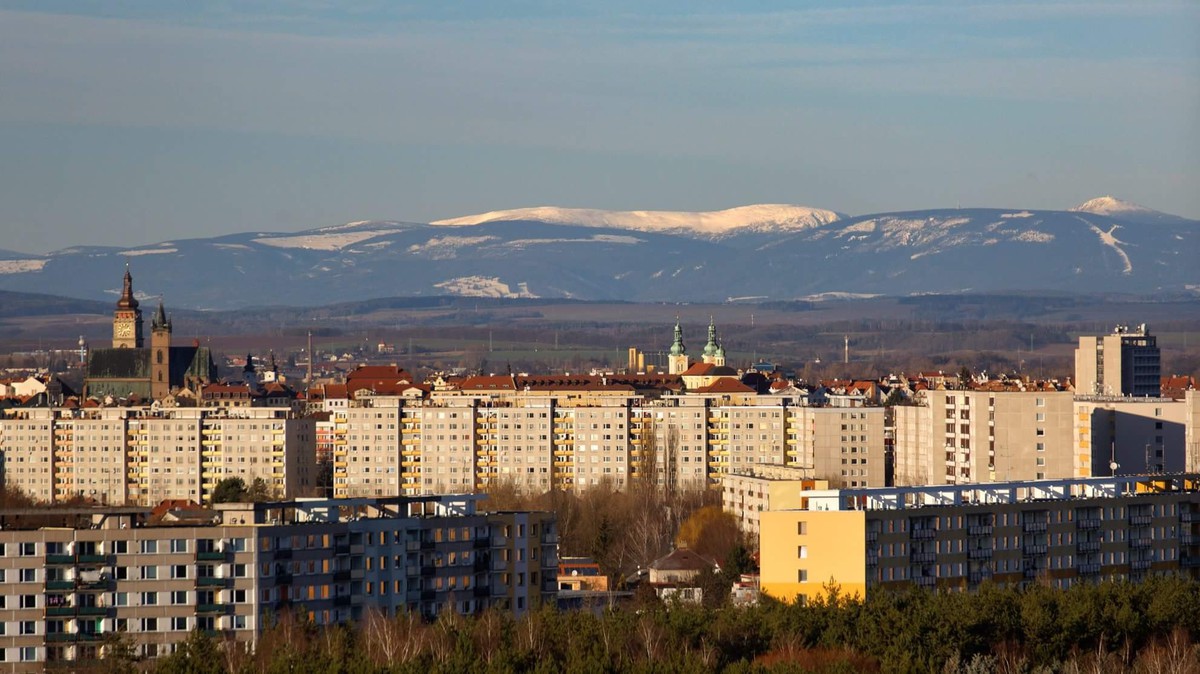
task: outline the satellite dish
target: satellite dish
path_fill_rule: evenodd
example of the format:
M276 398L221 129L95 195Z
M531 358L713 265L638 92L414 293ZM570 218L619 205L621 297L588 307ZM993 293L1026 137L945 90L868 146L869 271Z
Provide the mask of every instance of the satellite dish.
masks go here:
M1109 465L1110 469L1115 473L1116 470L1120 468L1120 464L1114 461L1112 461Z

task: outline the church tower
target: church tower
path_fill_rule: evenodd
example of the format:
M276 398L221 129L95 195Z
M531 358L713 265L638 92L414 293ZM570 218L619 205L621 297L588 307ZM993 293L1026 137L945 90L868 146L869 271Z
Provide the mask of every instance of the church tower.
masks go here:
M725 352L718 339L714 321L710 316L710 325L708 329L708 340L703 350L703 362L712 364L716 366L725 366Z
M133 293L131 275L127 264L123 285L123 290L114 313L113 324L113 348L143 348L143 326L142 315L138 302Z
M152 320L151 337L151 395L154 400L160 400L169 394L171 386L170 375L170 357L172 326L171 321L166 315L161 297L158 307Z
M686 352L686 346L684 345L681 327L677 319L674 329L674 340L670 349L668 359L668 374L680 374L687 370L689 366L688 359Z

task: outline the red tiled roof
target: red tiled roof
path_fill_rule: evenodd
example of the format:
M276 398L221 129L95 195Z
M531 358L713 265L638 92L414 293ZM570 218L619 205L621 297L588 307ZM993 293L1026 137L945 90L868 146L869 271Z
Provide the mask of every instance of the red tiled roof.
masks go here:
M346 375L347 383L365 380L412 381L412 376L402 368L394 365L386 366L360 366Z
M481 375L468 377L460 383L459 388L464 391L471 390L515 390L515 379L510 375Z
M697 393L754 393L755 389L749 387L734 379L723 378L717 380L710 385L697 388L694 392Z

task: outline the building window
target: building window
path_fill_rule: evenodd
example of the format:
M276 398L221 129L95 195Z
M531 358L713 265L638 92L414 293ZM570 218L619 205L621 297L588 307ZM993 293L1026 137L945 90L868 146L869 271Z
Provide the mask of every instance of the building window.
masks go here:
M807 569L798 569L798 582L802 583L807 581L808 576Z
M798 546L798 559L806 559L808 555L807 554L807 545Z

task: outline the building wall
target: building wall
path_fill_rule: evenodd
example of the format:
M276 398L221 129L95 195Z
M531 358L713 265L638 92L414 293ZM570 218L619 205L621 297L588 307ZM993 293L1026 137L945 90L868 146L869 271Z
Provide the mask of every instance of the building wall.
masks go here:
M806 602L826 595L828 585L833 582L843 596L865 598L867 591L866 566L865 513L861 511L823 512L793 510L764 512L760 514L762 533L760 537L760 579L762 591L784 601L800 600Z
M145 510L80 511L93 525L29 530L5 526L0 533L0 625L0 653L10 672L41 672L48 661L94 661L105 635L123 630L141 654L152 657L169 653L196 628L252 645L265 627L284 613L300 610L317 625L363 620L369 610L388 616L409 612L431 618L446 610L472 615L491 608L519 615L552 599L556 590L557 533L553 516L547 513L476 513L471 497L433 497L419 501L329 501L271 504L223 504L216 525L144 526Z
M1071 482L1003 483L961 495L929 488L844 492L810 493L806 509L761 513L762 583L765 593L790 601L798 592L810 598L820 594L820 584L832 580L845 589L916 585L927 588L974 589L986 581L1007 585L1041 582L1064 588L1079 582L1106 580L1139 580L1155 574L1180 574L1196 578L1200 563L1200 475L1140 479L1097 488L1103 478ZM902 500L921 493L930 505L904 505ZM886 500L879 494L890 494L884 507L868 506L867 499ZM799 580L807 570L808 586ZM810 545L804 553L794 546ZM821 574L813 585L813 572Z
M928 484L964 484L1001 480L1075 477L1077 460L1075 451L1072 394L1068 392L997 392L974 390L970 391L928 391L925 406L899 406L895 408L895 481L897 485Z
M1184 404L1185 410L1185 470L1189 472L1200 472L1200 391L1190 390L1185 392Z
M789 440L794 453L790 453L788 464L811 469L811 476L851 487L884 486L886 477L884 446L885 409L881 407L836 408L832 407L796 407L787 407L789 422Z
M1127 475L1160 472L1181 472L1188 470L1186 449L1188 416L1187 402L1156 398L1079 398L1075 403L1077 425L1075 431L1081 450L1087 449L1091 475ZM1111 465L1114 461L1118 465L1114 472Z

